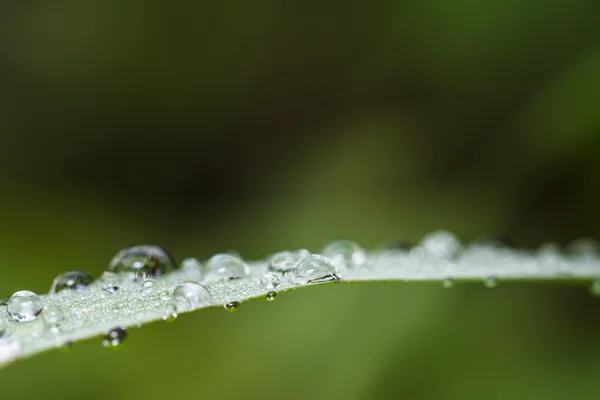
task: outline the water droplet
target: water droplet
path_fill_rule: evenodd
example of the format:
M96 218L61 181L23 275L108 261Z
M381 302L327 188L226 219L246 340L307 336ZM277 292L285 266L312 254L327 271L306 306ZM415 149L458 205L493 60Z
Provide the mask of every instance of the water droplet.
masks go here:
M112 294L116 293L120 288L123 283L122 276L116 273L105 271L102 275L100 279L102 286L102 290L107 293Z
M269 291L266 295L266 300L271 302L275 300L277 296L277 292L275 291Z
M104 347L111 348L116 348L123 344L123 343L127 337L127 331L121 327L117 327L109 331L103 338L102 343Z
M333 262L324 256L316 255L312 255L305 259L298 264L294 270L293 280L295 284L303 285L310 283L318 283L336 280L339 279Z
M51 330L55 331L65 318L65 314L63 309L57 305L51 305L46 307L44 311L43 318L45 323Z
M366 261L366 252L355 242L348 240L338 240L332 242L325 247L322 252L323 255L328 258L338 267L355 267L363 265Z
M155 292L158 288L158 283L153 279L147 279L143 281L141 286L143 291L147 293Z
M440 258L451 258L457 255L460 251L462 246L455 236L449 232L445 231L438 231L429 234L424 237L421 242L421 245L427 254Z
M59 350L63 353L69 353L72 351L73 347L73 342L69 340L64 342L60 345Z
M594 281L591 286L590 289L591 294L594 296L600 296L600 279Z
M173 301L178 311L192 310L201 306L206 306L210 304L213 298L207 288L200 284L195 282L185 282L175 287L173 294Z
M273 289L280 285L280 280L279 278L275 273L271 272L265 272L260 279L261 286L262 286L267 289Z
M135 281L150 278L155 278L173 270L175 264L171 256L164 250L158 246L150 245L142 245L128 248L121 250L112 260L108 269L112 272L123 272L127 274L130 279Z
M196 258L191 257L184 259L181 263L180 268L187 276L191 276L195 278L199 278L202 274L202 263Z
M497 281L496 277L492 276L491 276L484 279L484 285L489 288L492 288L496 286L497 285Z
M450 288L454 286L454 280L453 282L452 278L447 278L442 282L442 286L445 288Z
M239 256L227 253L221 253L215 255L208 260L207 265L208 270L207 273L207 280L216 280L225 281L227 280L243 278L249 275L249 267Z
M163 313L162 320L171 323L175 321L178 316L176 305L170 304L168 305L167 305Z
M589 262L593 262L599 258L600 252L600 244L596 241L592 239L586 238L580 238L582 239L577 239L570 243L566 248L567 253L573 256L581 258Z
M237 301L233 301L224 305L224 308L229 312L236 312L239 307L240 303Z
M273 254L270 258L269 268L272 270L284 273L293 270L297 265L301 261L312 254L306 250L302 250L294 251L284 251Z
M14 320L22 322L32 321L40 315L43 309L43 305L39 296L30 291L23 290L17 292L12 295L7 304L7 310L10 317Z
M58 293L65 290L80 291L84 289L91 284L94 280L90 275L81 271L75 270L66 272L60 275L55 278L52 285L50 289L50 293L53 294Z

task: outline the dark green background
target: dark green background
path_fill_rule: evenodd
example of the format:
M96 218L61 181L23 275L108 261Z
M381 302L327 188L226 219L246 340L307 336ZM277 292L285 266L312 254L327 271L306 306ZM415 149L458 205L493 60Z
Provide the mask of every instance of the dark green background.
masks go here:
M202 258L219 251L236 250L250 260L278 250L305 247L317 252L331 238L349 237L370 248L396 238L418 240L424 233L441 228L452 230L464 241L491 234L507 234L521 247L536 247L548 239L564 244L578 236L600 237L600 4L597 0L413 1L327 3L248 1L178 3L109 0L101 2L0 2L0 291L4 296L22 288L45 293L56 273L77 267L99 276L116 250L131 244L153 242L170 250L179 259L192 255ZM117 353L103 349L99 340L77 344L69 355L54 351L0 370L0 398L122 399L217 398L597 399L598 395L600 305L583 286L501 283L493 291L478 285L461 285L449 290L430 284L335 285L281 295L276 302L253 301L232 315L216 308L182 316L173 324L160 323L131 331L127 345Z

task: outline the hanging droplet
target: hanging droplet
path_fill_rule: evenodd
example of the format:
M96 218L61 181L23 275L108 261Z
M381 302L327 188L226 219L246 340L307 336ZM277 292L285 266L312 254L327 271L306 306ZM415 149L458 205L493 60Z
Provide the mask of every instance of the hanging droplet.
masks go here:
M280 285L280 280L279 278L275 273L271 272L265 272L260 279L261 286L267 289L273 289Z
M269 267L271 270L280 272L284 273L292 270L296 267L299 262L311 255L307 250L299 250L294 252L290 251L284 251L273 254L270 258Z
M243 278L249 275L249 266L237 255L226 253L221 253L215 255L208 260L207 265L207 280L212 281L224 281Z
M337 280L339 279L334 265L331 260L323 256L317 255L312 255L300 262L295 268L293 278L295 284L303 285L310 283L318 283Z
M116 348L123 344L123 343L127 337L127 331L121 327L117 327L109 331L104 337L102 343L104 347L111 348Z
M141 285L142 289L145 293L149 293L154 292L158 289L158 283L153 279L147 279L143 281Z
M14 320L22 322L32 321L38 317L42 312L43 308L43 304L39 296L30 291L24 290L16 292L12 295L7 304L7 310L10 317Z
M229 312L235 312L238 310L240 303L237 301L231 301L233 302L226 303L224 306L225 309Z
M52 330L56 330L63 321L65 317L64 310L60 306L56 305L51 305L46 307L43 314L43 319L46 325Z
M75 270L66 272L56 277L50 289L50 294L55 294L65 290L77 291L81 291L91 284L94 280L90 275L81 271Z
M444 288L450 288L454 286L454 282L452 278L449 277L443 280L442 285Z
M270 302L275 300L277 296L277 292L275 291L269 291L266 295L266 300Z
M595 281L594 281L591 286L590 288L590 292L593 296L598 297L600 297L600 279L599 279Z
M173 302L179 312L194 309L202 306L206 306L210 304L213 298L207 288L200 284L195 282L184 282L176 287L173 292Z
M178 317L177 308L174 304L168 304L163 311L162 320L171 323L175 321Z
M421 244L426 253L432 256L440 258L451 258L456 256L460 251L462 246L456 237L448 231L437 231L427 235L422 239Z
M171 256L164 250L158 246L150 245L140 245L121 250L112 260L108 269L112 272L122 272L127 274L130 279L136 281L151 278L155 278L173 270L175 265Z
M366 252L355 242L348 240L338 240L332 242L325 247L322 252L323 255L331 260L334 264L340 268L348 267L349 268L361 266L366 263Z
M489 288L492 288L496 286L497 285L497 281L496 277L492 276L491 276L484 279L484 285Z

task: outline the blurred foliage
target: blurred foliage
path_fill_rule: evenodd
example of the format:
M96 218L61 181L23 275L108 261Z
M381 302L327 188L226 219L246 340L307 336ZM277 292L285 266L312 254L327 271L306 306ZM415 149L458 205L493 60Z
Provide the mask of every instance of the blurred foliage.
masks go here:
M0 290L6 294L25 288L44 293L57 272L78 267L99 276L116 250L133 243L154 242L182 257L235 249L251 260L280 249L303 247L317 250L330 238L348 236L371 248L396 237L416 240L427 231L448 228L466 241L486 234L507 233L519 246L533 247L548 239L564 243L578 236L600 236L600 58L600 4L597 0L476 2L468 1L355 2L322 4L279 2L172 3L110 0L101 2L0 2L0 221ZM123 351L109 352L93 341L75 346L70 355L54 352L0 370L1 398L130 398L207 397L230 398L495 398L596 399L600 352L596 337L600 307L584 288L504 284L493 290L468 286L445 290L429 285L396 285L321 287L280 297L275 303L251 302L234 315L215 309L183 316L174 324L157 324L133 331Z

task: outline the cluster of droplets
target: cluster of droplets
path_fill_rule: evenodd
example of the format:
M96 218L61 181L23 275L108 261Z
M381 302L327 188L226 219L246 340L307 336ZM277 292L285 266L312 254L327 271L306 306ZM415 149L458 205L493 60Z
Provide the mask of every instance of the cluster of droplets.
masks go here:
M238 281L254 282L263 289L267 300L272 301L276 299L278 292L294 286L315 284L340 280L347 274L351 276L362 269L370 269L370 260L365 250L351 240L336 240L324 247L320 254L314 254L307 250L284 251L273 254L262 265L263 270L254 269L235 252L219 253L203 262L195 258L187 258L182 261L174 278L163 276L177 269L173 258L162 248L152 245L135 246L119 251L111 261L106 272L96 281L88 274L79 270L68 271L56 277L52 283L49 293L58 299L73 293L97 290L104 296L117 299L122 291L137 290L142 299L160 299L163 305L163 320L172 321L180 313L221 303L227 311L234 312L241 306L239 299L212 298L211 289L226 284L235 285ZM442 281L443 286L448 288L454 285L455 279L452 268L465 250L457 238L445 230L426 235L417 245L404 241L395 241L381 251L402 252L415 265L422 265L425 259L448 265L448 274ZM43 298L30 291L22 290L1 301L13 323L29 323L40 318L48 331L57 336L70 311L61 307L60 302L45 303ZM581 261L592 263L599 261L600 253L598 244L590 240L577 240L565 249L567 255ZM18 353L20 344L11 335L10 326L0 325L0 363ZM117 326L106 333L102 344L113 349L123 343L128 334L124 327ZM560 258L561 249L548 244L539 249L537 259L550 264ZM481 248L506 247L505 241L490 240ZM488 276L482 280L486 287L494 287L497 283L497 276ZM600 277L591 285L591 292L600 297ZM177 275L186 278L177 281Z

